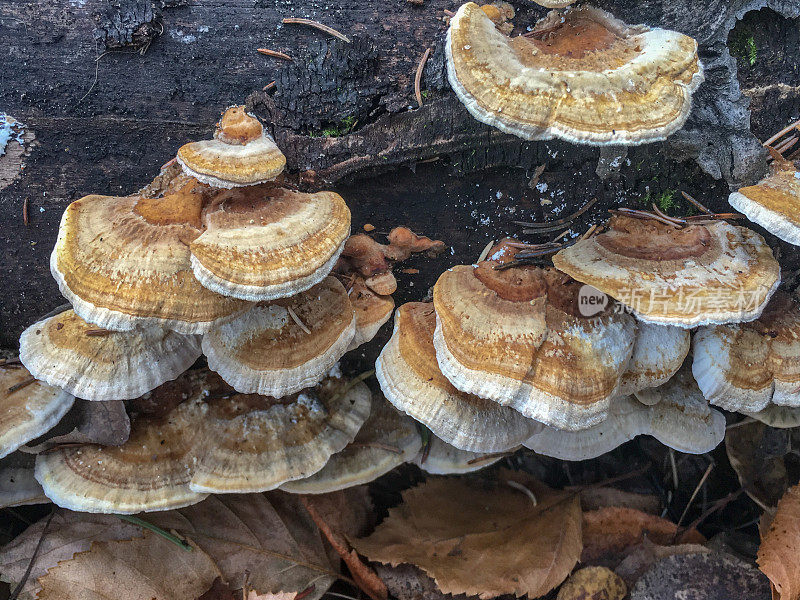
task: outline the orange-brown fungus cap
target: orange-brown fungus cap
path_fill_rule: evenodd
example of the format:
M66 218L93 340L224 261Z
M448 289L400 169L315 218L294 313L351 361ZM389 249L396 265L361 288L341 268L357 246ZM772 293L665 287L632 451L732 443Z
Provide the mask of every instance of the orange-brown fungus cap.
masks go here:
M606 309L596 316L586 318L580 314L579 299L580 285L556 270L522 266L497 271L494 261L485 261L475 266L457 266L442 274L434 288L434 303L437 319L434 343L440 369L456 388L512 407L529 417L561 429L580 429L588 427L604 419L611 399L616 393L633 348L636 326L633 317Z
M693 338L693 373L705 397L714 404L733 411L758 412L768 407L769 403L800 408L800 309L788 293L776 292L761 316L753 322L700 328Z
M201 181L215 187L227 188L254 185L275 179L284 169L287 160L269 135L265 133L261 124L256 118L246 112L244 106L235 106L226 110L219 122L213 139L187 143L178 150L177 159L186 172Z
M342 198L333 192L303 193L271 185L266 185L218 192L204 214L205 231L190 242L192 268L196 277L206 287L221 294L247 300L258 301L287 297L308 289L325 278L331 271L343 249L350 231L350 212Z
M191 269L189 244L201 234L201 216L206 190L195 182L188 184L178 192L161 198L87 196L69 205L63 215L56 244L51 256L51 271L62 293L72 304L76 314L88 322L113 330L130 330L138 326L165 326L183 333L202 333L215 321L246 310L247 303L220 295L202 286L195 278Z
M703 80L702 68L697 55L697 41L677 32L642 25L629 26L602 10L587 6L549 15L524 36L507 37L477 4L469 2L461 6L450 22L445 49L450 84L461 101L477 120L526 139L547 139L558 137L575 143L602 144L640 144L664 139L682 127L690 111L692 94Z
M632 308L638 318L646 322L690 328L695 326L752 320L760 314L780 281L780 268L764 238L750 230L721 221L705 225L691 225L684 228L676 228L654 220L614 216L603 233L580 241L553 256L555 266L580 281L596 288Z
M352 350L372 340L380 329L390 318L395 306L392 296L380 296L368 288L361 277L354 274L348 292L355 314L355 334L347 351ZM346 278L344 283L349 284Z
M772 234L794 245L800 245L800 172L787 165L782 165L776 171L755 185L742 188L730 195L729 202L735 209L743 213L752 221L759 224Z

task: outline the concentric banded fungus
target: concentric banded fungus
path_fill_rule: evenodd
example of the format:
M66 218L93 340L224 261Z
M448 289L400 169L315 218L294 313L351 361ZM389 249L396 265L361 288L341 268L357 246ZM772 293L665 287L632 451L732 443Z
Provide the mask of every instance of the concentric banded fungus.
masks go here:
M261 396L230 393L214 382L213 374L191 374L189 398L164 415L138 418L134 423L129 441L118 447L85 446L61 448L37 457L36 476L48 497L62 507L89 512L131 513L173 508L199 502L207 492L242 493L274 489L287 481L306 477L321 469L333 454L340 451L352 441L369 414L370 397L368 388L361 383L351 387L341 380L327 380L315 388L282 400Z
M518 446L541 428L541 424L495 402L457 390L442 374L437 363L433 340L436 321L433 305L428 303L406 303L396 310L393 335L382 351L376 363L376 376L387 399L397 408L424 424L437 436L447 443L459 449L475 452L492 452L505 451Z
M245 310L249 304L216 294L200 285L191 271L189 245L201 232L201 214L205 195L190 183L178 193L159 198L87 196L69 205L63 215L56 244L51 257L51 271L62 293L71 303L76 314L88 322L113 330L130 330L138 326L163 326L184 333L203 333L215 321Z
M697 42L693 39L674 31L627 25L598 8L583 7L562 13L553 12L525 36L509 37L503 34L477 4L469 2L462 5L450 22L446 45L448 74L451 86L467 109L477 120L526 139L549 139L555 137L578 143L598 144L639 144L662 140L682 127L690 111L692 94L704 79L697 55Z
M437 318L434 346L441 371L458 389L512 407L526 416L557 428L574 430L589 427L603 420L632 353L636 330L635 320L629 315L615 312L610 306L595 317L581 317L578 306L579 284L553 269L519 267L497 270L493 261L485 261L475 266L457 266L442 274L434 288L434 302Z
M792 428L800 426L800 407L791 407L769 404L763 410L756 412L745 412L746 415L771 427L778 428Z
M75 398L65 391L36 380L23 368L0 367L0 459L29 441L43 434L56 425L72 406Z
M342 198L333 192L303 193L269 185L219 192L204 214L205 231L191 242L191 263L195 275L202 285L223 295L254 301L270 300L293 295L311 287L325 278L331 271L343 249L350 230L350 212Z
M780 268L765 240L753 231L721 221L708 224L675 227L650 219L643 220L624 216L615 216L610 220L606 231L578 242L558 252L553 258L554 265L577 280L590 285L631 307L640 321L690 328L695 326L752 320L759 316L780 281Z
M767 407L770 402L779 405L800 407L800 308L788 294L777 292L759 319L748 323L700 328L695 335L693 343L693 373L704 395L711 403L732 411L757 412Z
M365 423L353 442L340 452L333 455L323 469L308 478L292 481L281 486L282 490L293 493L310 494L326 493L370 482L403 463L411 461L418 453L421 448L422 442L416 423L408 417L400 413L382 398L373 399L370 417Z
M730 195L729 202L735 209L743 213L752 221L757 223L776 236L794 245L800 245L800 173L792 168L781 168L755 185L742 188Z
M125 332L113 332L96 328L79 317L71 309L29 326L20 337L20 359L33 376L47 383L61 388L73 395L86 400L122 400L135 398L165 382L176 378L193 364L201 354L199 336L185 335L159 328L146 328Z
M723 440L725 432L725 417L719 412L710 408L698 389L688 370L680 372L667 383L651 391L659 396L659 401L648 407L630 396L615 397L607 420L584 431L566 432L549 427L525 442L525 446L540 454L566 460L584 460L599 456L640 435L651 435L666 445L682 452L697 454L709 452Z
M390 318L395 306L392 296L382 296L375 293L367 287L360 276L354 276L355 278L348 292L355 314L355 334L347 350L352 350L372 340L381 328Z
M428 447L424 447L414 461L425 472L436 475L461 474L473 472L491 465L502 459L506 454L491 454L479 453L457 449L432 434Z
M246 112L244 106L233 106L225 111L217 125L213 139L188 143L180 148L177 155L177 160L186 172L200 181L215 187L228 188L253 185L273 180L283 171L286 163L285 157L271 138L264 131L261 123L254 117Z
M666 382L679 370L690 349L690 334L687 329L639 322L632 356L622 377L618 395L628 395L638 391L659 386Z
M35 459L34 455L16 452L0 460L0 509L11 507L34 504L48 503L49 499L45 496L41 487L34 477L34 463Z
M335 277L329 277L315 286L291 298L264 305L259 305L242 315L211 330L203 337L202 348L208 359L209 367L220 374L225 381L241 393L254 393L278 397L297 392L318 382L346 351L355 333L355 315L343 285Z

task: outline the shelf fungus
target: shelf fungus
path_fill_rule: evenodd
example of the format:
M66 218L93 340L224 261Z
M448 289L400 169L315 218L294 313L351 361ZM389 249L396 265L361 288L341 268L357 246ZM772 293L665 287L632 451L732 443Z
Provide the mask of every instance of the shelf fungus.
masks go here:
M37 380L25 369L15 366L0 366L0 458L6 456L21 446L45 433L57 424L73 405L74 397L65 391Z
M636 332L635 319L609 305L593 316L581 316L579 304L580 284L554 269L524 266L501 269L498 261L484 261L475 266L456 266L443 273L434 287L433 298L437 321L434 339L437 359L442 372L456 388L515 409L528 417L559 429L578 430L597 424L606 417L610 401L617 393L621 378L632 354Z
M347 293L341 283L335 277L328 277L320 283L306 291L287 299L268 304L259 304L239 317L215 327L203 336L202 347L210 367L237 391L280 397L297 392L320 381L331 368L346 352L355 334L355 320L354 311Z
M201 215L207 189L191 181L177 192L159 198L88 196L71 203L64 212L50 263L51 271L62 293L73 306L75 313L86 321L107 329L128 331L138 327L154 326L167 327L182 333L203 333L217 320L230 317L248 308L248 303L220 295L202 286L192 274L189 244L202 233Z
M119 447L85 446L60 448L37 457L35 475L49 498L62 507L86 512L129 513L170 509L199 502L209 493L247 493L271 490L291 480L305 478L322 469L333 454L341 451L352 441L370 413L370 392L362 382L352 385L341 379L327 379L316 387L280 400L263 396L235 394L210 373L189 374L191 390L187 398L165 414L140 417L134 421L129 441Z
M203 286L220 294L250 301L262 301L291 296L307 289L320 282L330 273L343 249L350 232L350 211L341 197L333 192L303 193L271 185L264 185L218 192L203 211L204 231L190 242L191 262L194 274Z
M33 376L51 385L59 387L79 398L98 401L123 400L136 398L167 381L174 379L188 369L201 355L200 336L180 334L167 329L151 327L122 332L99 329L83 320L70 309L32 325L23 332L20 339L20 360Z
M461 101L477 120L525 139L549 139L556 137L575 143L635 145L663 140L682 127L690 112L692 95L703 81L703 70L697 54L697 41L677 32L641 25L629 26L601 9L585 6L561 12L553 11L525 35L510 37L504 34L477 4L469 2L461 6L450 22L446 44L447 67L450 84Z
M744 414L773 428L794 428L800 426L800 407L781 406L773 404L768 404L766 408L756 412L745 412Z
M433 305L429 303L407 303L396 309L393 335L376 361L376 376L386 397L394 406L428 427L438 438L459 449L474 452L502 452L518 446L541 428L541 424L525 417L515 410L487 399L459 391L445 377L439 369L433 342L436 319Z
M584 460L594 458L610 451L639 435L651 435L664 444L681 452L696 454L708 453L723 440L725 432L725 418L721 413L709 407L689 373L684 370L675 375L668 383L647 392L659 398L651 405L646 405L629 395L616 397L612 402L608 418L601 423L585 430L568 432L548 427L525 442L525 446L539 454L566 460Z
M462 450L448 444L434 435L430 434L430 439L415 459L414 463L427 473L435 475L453 475L469 473L488 467L511 453L481 453Z
M752 320L759 316L780 282L780 268L764 238L749 229L714 220L699 224L678 225L655 220L616 215L611 218L605 232L582 240L558 252L553 258L554 265L577 280L594 287L631 308L640 321L689 328L699 326Z
M689 352L691 343L689 330L671 326L656 325L639 321L632 356L622 377L618 394L627 395L664 384L679 370Z
M340 452L333 455L323 469L307 478L292 481L282 485L280 489L291 493L310 494L318 494L331 492L371 482L394 468L415 458L421 448L422 440L415 422L395 409L383 397L373 398L371 414L352 443Z
M800 173L789 163L782 163L774 172L755 185L742 188L728 196L730 205L747 216L752 221L759 224L772 234L791 244L800 245Z
M728 410L754 413L765 409L771 404L800 408L800 308L788 294L780 291L773 296L760 318L752 322L699 328L693 339L693 373L705 397L712 403Z
M213 139L191 142L181 147L177 154L177 162L181 165L185 172L200 181L214 187L225 188L254 185L273 180L284 171L286 159L271 137L266 133L258 119L247 113L244 106L232 106L225 111L217 125Z
M355 334L348 347L348 352L372 340L377 334L380 329L391 317L395 307L395 302L391 296L383 296L376 293L367 286L362 277L354 274L352 283L347 291L355 313Z

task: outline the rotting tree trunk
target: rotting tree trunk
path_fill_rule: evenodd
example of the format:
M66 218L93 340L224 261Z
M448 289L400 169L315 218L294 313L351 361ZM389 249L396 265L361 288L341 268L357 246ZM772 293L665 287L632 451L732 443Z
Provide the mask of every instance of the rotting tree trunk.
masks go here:
M423 2L356 0L335 4L310 0L213 2L209 0L64 0L52 4L31 0L7 0L0 4L0 52L5 59L0 77L0 110L25 123L24 148L12 141L0 162L0 274L0 346L15 347L21 328L62 301L49 273L48 260L62 211L68 202L88 193L127 195L148 182L184 141L207 136L224 106L245 102L268 122L294 171L314 171L318 182L342 192L354 213L354 229L370 221L380 233L399 223L448 242L454 251L423 267L424 259L408 266L422 267L420 275L400 274L399 300L422 298L440 270L457 262L472 262L488 240L519 231L511 222L564 215L595 195L601 200L578 226L600 219L608 206L683 189L721 209L729 186L751 181L764 171L764 155L749 129L750 114L736 78L736 64L725 44L737 17L766 5L779 12L763 19L795 18L800 12L800 0L711 0L702 4L692 0L607 0L599 3L628 22L672 27L699 39L708 81L700 90L688 125L666 143L630 149L618 168L595 175L599 151L556 142L527 143L474 122L450 92L442 68L443 9L456 9L457 3L433 0ZM353 41L348 45L307 27L280 24L282 17L310 17L346 33ZM424 72L425 106L417 108L412 87L416 66L427 46L434 48ZM515 3L522 28L546 11L524 1ZM765 106L784 121L783 108L797 106L797 90ZM290 63L256 53L257 46L283 51L295 59ZM537 190L527 189L528 179L537 165L547 165ZM755 74L755 87L781 84L779 71L760 82ZM780 47L776 49L796 58L799 49ZM23 222L23 205L28 204L28 225ZM265 93L262 88L273 80L276 85ZM758 26L760 13L748 18Z

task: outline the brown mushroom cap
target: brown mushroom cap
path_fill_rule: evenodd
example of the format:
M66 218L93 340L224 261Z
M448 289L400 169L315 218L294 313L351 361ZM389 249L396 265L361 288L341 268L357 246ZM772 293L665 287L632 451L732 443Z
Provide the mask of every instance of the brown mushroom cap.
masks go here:
M603 422L586 430L567 432L548 427L525 442L525 446L540 454L566 460L584 460L596 457L608 452L639 435L651 435L666 445L682 452L697 454L709 452L725 438L725 418L721 413L709 407L687 369L682 369L669 382L651 391L659 396L659 402L649 406L641 403L631 396L621 396L614 399L608 418Z
M237 318L213 328L203 337L202 348L208 359L209 367L220 374L223 379L238 391L280 397L297 392L318 382L347 350L355 333L355 315L347 293L341 283L335 277L328 277L314 287L291 298L264 305L258 305Z
M800 308L788 294L778 291L772 298L761 316L753 322L700 328L693 338L693 373L705 397L712 403L728 410L754 413L765 409L770 403L800 408Z
M191 271L189 245L201 232L201 214L204 197L189 183L181 192L160 198L87 196L70 204L64 213L50 264L52 273L62 293L72 304L76 314L88 322L113 330L130 330L138 326L155 326L168 327L182 333L203 333L214 322L245 310L248 303L222 296L202 287Z
M285 157L270 136L265 133L259 120L247 113L244 106L234 106L227 109L218 123L213 139L187 143L178 150L177 160L186 173L211 186L225 188L254 185L275 179L284 169L286 162Z
M25 505L49 503L49 499L45 496L41 487L34 477L34 465L35 459L33 455L20 452L14 452L0 460L0 509Z
M395 302L391 296L382 296L375 293L367 287L362 278L356 276L348 292L355 314L355 334L347 350L352 350L372 340L381 328L391 317L395 307Z
M432 434L427 450L424 446L414 461L423 471L435 475L464 474L480 470L497 462L504 457L506 453L494 454L481 453L461 450L450 445Z
M456 448L473 452L498 452L515 448L541 428L541 424L493 401L459 391L442 374L437 363L433 340L436 321L433 304L427 303L407 303L397 308L393 335L382 351L376 363L376 376L383 392L392 404L429 428L435 435Z
M288 482L281 486L282 490L293 493L308 494L318 494L331 492L366 483L374 480L398 466L413 459L421 448L422 440L415 422L398 411L382 398L373 398L371 414L352 443L343 450L333 455L323 469L307 478Z
M521 266L497 271L493 261L485 261L475 266L457 266L442 274L434 288L434 304L437 320L434 342L438 362L442 372L456 388L516 409L525 416L562 429L583 429L603 420L632 353L636 329L635 320L629 315L615 312L609 308L595 317L581 317L578 307L579 284L553 269Z
M477 4L467 1L450 21L446 44L448 75L451 86L467 109L477 120L526 139L548 139L556 137L577 143L602 144L639 144L662 140L682 127L690 111L692 94L703 81L703 71L697 55L697 41L677 32L641 25L629 26L602 10L588 6L548 15L528 35L512 37L505 36Z
M99 330L76 315L72 309L29 326L20 337L20 359L33 376L47 383L61 388L73 395L88 400L122 400L135 398L171 379L176 378L193 364L201 354L199 336L181 334L161 328L145 328L124 332Z
M628 395L649 388L657 387L668 381L680 368L689 352L691 341L690 332L686 329L670 326L657 325L639 321L632 356L622 377L618 395Z
M0 458L4 457L29 441L43 434L55 426L70 409L75 398L67 392L34 379L26 369L0 366Z
M370 399L369 391L362 383L351 387L344 381L327 380L315 388L282 400L261 396L230 393L214 381L214 375L202 372L187 375L188 387L181 393L181 386L167 385L188 398L163 415L143 416L134 421L129 441L118 447L85 446L61 448L37 457L36 476L48 497L62 507L89 512L132 513L181 507L201 501L207 492L224 493L245 493L273 489L290 480L306 477L322 468L331 456L351 442L368 416Z
M750 230L723 222L675 228L657 221L617 216L610 220L606 231L578 242L558 252L553 258L554 265L577 280L592 286L631 307L640 321L689 328L701 325L746 321L758 317L780 282L780 268L769 247L761 236Z
M270 300L290 296L310 288L328 275L342 251L350 230L350 212L342 198L334 192L302 193L270 185L218 192L204 214L205 231L190 242L191 262L195 275L202 285L223 295L254 301Z
M800 245L800 172L791 167L778 170L755 185L742 188L728 196L730 205L744 214L752 221L759 224L772 234L794 245Z

